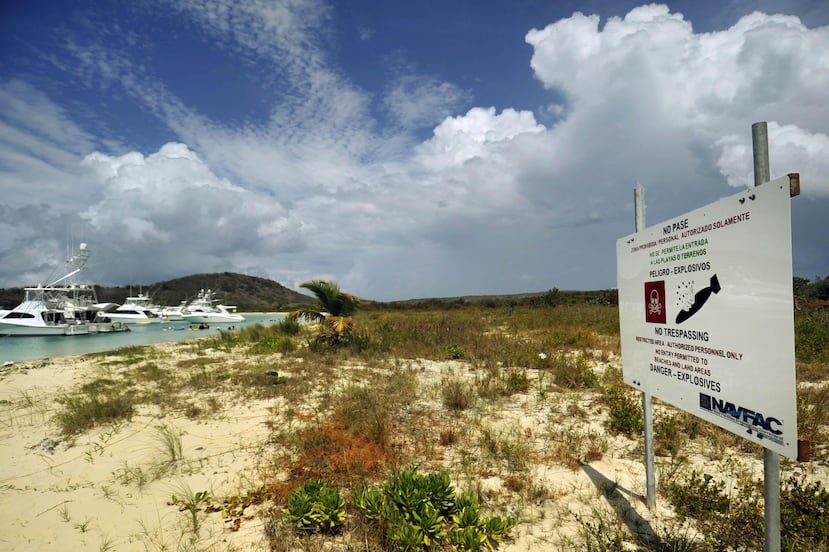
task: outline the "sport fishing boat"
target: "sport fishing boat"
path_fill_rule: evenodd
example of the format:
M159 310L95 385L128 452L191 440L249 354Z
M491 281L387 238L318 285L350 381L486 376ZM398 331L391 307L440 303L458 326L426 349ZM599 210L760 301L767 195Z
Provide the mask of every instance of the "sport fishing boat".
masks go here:
M183 311L183 319L191 323L201 324L222 323L234 323L243 322L245 319L242 315L235 313L236 307L219 304L213 305L219 300L213 299L212 290L208 289L207 290L201 289L196 298L189 302L185 307Z
M89 256L89 251L86 244L82 243L78 254L71 257L67 263L76 267L69 273L45 286L41 285L24 288L24 301L11 310L0 311L0 336L74 336L127 330L128 328L118 323L114 324L100 318L108 306L97 302L94 285L75 283L70 280L84 269Z
M125 299L125 303L118 307L114 310L106 313L106 317L115 322L142 324L161 323L164 319L160 314L161 309L158 305L153 305L150 297L140 292L137 296L129 296Z

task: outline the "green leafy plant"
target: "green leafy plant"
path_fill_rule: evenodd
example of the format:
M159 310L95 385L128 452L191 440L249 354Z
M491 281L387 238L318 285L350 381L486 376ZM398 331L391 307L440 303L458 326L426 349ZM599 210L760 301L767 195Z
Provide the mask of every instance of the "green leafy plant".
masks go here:
M446 354L447 358L454 360L464 358L465 354L465 350L460 345L452 344L446 347Z
M312 480L302 483L288 498L288 507L287 514L290 521L300 530L330 533L334 532L342 526L345 520L346 510L345 501L339 489L330 487L320 480Z
M194 492L186 483L182 483L179 488L177 494L172 495L170 504L176 505L183 511L187 511L190 516L189 521L193 539L197 538L201 525L199 517L199 512L204 508L208 507L211 499L211 494L207 491L202 491Z
M448 544L454 545L455 549L474 551L485 549L496 549L515 524L515 518L501 518L497 516L482 518L477 495L470 493L457 494L445 470L423 475L413 466L394 475L381 489L367 488L354 494L353 502L366 518L385 527L386 538L393 548L405 550L437 549Z
M298 320L296 316L287 316L274 325L279 332L286 335L294 335L298 334L301 330L301 325Z
M796 550L829 550L829 491L816 481L810 482L792 475L786 482L781 498L782 541L787 544L787 549Z

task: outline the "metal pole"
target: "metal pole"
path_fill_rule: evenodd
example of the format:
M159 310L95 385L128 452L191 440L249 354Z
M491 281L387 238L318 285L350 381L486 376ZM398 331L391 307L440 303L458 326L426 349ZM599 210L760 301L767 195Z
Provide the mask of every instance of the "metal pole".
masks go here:
M753 157L754 167L754 187L759 186L771 180L770 175L769 151L767 125L765 121L752 124Z
M645 448L646 485L647 499L647 505L649 509L654 509L656 505L656 489L654 459L653 412L651 394L647 392L642 392L643 420L644 424ZM638 232L644 229L645 225L644 190L638 183L634 190L635 208L635 231Z
M780 552L781 548L780 493L780 459L779 454L765 447L763 454L764 466L764 520L765 552ZM754 185L759 186L770 181L770 170L767 122L757 122L752 125L752 132L754 167Z

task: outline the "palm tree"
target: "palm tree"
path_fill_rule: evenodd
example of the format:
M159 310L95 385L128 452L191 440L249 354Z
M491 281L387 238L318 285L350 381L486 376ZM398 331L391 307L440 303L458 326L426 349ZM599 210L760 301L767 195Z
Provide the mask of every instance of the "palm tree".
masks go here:
M317 310L299 309L293 312L291 316L321 323L329 329L330 333L321 333L318 339L329 344L336 344L351 336L354 326L354 322L352 316L360 302L358 298L342 291L334 281L313 280L300 284L300 287L306 288L316 296L318 301Z

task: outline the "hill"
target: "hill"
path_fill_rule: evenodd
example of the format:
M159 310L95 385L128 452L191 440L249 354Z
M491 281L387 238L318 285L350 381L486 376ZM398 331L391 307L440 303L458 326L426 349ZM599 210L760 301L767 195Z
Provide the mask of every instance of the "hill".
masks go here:
M315 298L290 290L274 280L234 273L233 272L197 274L144 286L139 290L138 286L95 287L100 302L111 302L121 304L127 296L136 294L142 291L153 298L154 302L163 305L177 305L183 300L192 299L200 289L212 289L223 304L234 305L241 311L275 311L288 310L315 304ZM21 302L24 293L22 288L0 289L0 305L6 308L12 308Z

